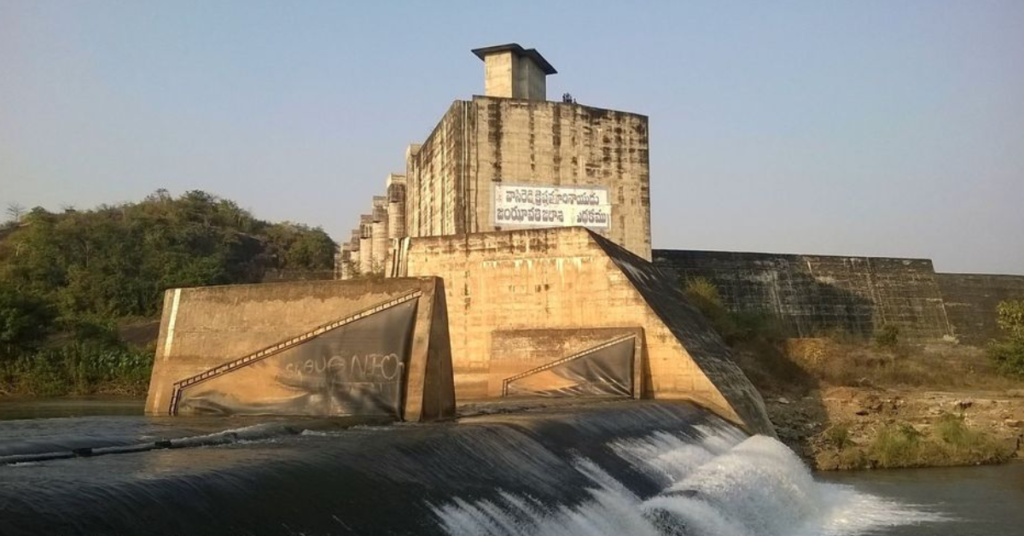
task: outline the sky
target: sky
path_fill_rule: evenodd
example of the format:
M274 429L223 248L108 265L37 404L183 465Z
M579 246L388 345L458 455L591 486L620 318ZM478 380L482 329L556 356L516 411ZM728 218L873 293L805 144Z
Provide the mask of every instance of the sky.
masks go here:
M653 245L664 248L932 258L938 271L1024 274L1024 1L1016 0L558 2L345 2L0 0L0 209L13 203L52 210L138 200L161 187L176 195L196 188L233 200L262 219L320 225L338 241L345 240L390 172L403 173L406 146L425 139L452 101L483 93L483 65L469 49L511 42L537 48L560 72L548 78L549 99L570 91L581 104L649 115Z

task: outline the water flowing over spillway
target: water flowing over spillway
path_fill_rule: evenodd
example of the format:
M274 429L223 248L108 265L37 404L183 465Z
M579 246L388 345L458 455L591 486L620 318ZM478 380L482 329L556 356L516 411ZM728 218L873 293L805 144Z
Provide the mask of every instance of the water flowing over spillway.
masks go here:
M370 426L336 429L300 422L247 424L237 429L208 433L188 422L121 417L0 422L0 504L0 534L494 534L774 535L863 534L880 527L938 520L938 515L882 500L839 485L815 482L798 458L778 441L762 436L750 437L710 414L684 403L615 402L476 416L445 424ZM21 462L27 454L81 447L86 429L94 446L121 447L170 438L173 448L78 458Z

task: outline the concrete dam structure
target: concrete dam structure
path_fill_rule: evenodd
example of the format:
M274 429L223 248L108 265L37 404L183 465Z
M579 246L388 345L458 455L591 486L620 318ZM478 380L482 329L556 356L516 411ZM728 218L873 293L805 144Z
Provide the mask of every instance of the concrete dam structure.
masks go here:
M577 394L602 394L625 397L691 401L754 433L775 435L760 395L731 358L728 348L700 312L687 303L673 277L664 274L652 264L596 233L583 228L528 230L405 239L393 276L439 275L446 283L456 396L459 402L524 394L535 396L563 396ZM542 382L541 387L509 391L508 386L525 377L572 360L585 359L594 352L616 344L623 346L618 363L610 360L584 367L584 372Z
M558 71L538 52L513 43L472 50L484 63L484 95L454 102L425 140L408 146L405 174L388 174L385 196L375 196L350 241L341 246L336 271L340 278L437 276L445 279L456 397L458 402L524 396L593 396L690 400L754 432L773 434L760 396L730 358L728 350L702 316L686 303L676 282L651 265L648 119L644 115L580 105L566 93L559 103L546 100L546 77ZM380 237L388 237L384 251Z
M451 359L443 280L433 277L382 281L320 281L175 289L167 290L146 410L151 415L222 414L271 414L330 416L349 415L376 416L415 421L447 418L455 414Z
M405 171L386 175L384 195L374 195L348 241L341 245L336 264L337 277L344 279L388 272L395 240L406 237L446 236L519 229L584 226L650 261L651 257L649 139L648 118L644 115L577 104L567 93L559 102L546 100L546 77L558 71L538 52L513 43L472 50L484 63L485 94L454 102L423 142L410 144L405 152Z
M884 326L896 326L903 339L922 341L947 339L974 345L983 345L1000 335L996 321L996 306L1003 300L1024 299L1024 276L938 273L929 259L895 258L658 249L653 252L655 264L676 275L681 284L690 279L705 278L715 285L729 310L770 315L776 319L786 334L792 337L815 337L839 331L870 338Z
M405 174L389 174L382 195L375 196L338 256L336 276L345 281L173 290L167 298L147 411L159 414L249 413L387 415L411 421L451 416L454 403L496 399L580 397L692 401L752 433L775 435L760 395L731 359L727 347L697 310L687 304L675 280L651 264L648 132L646 116L579 105L568 94L559 102L547 102L545 77L557 72L537 51L510 44L473 50L485 65L485 95L454 103L425 141L408 147Z
M214 413L369 414L416 420L448 417L456 402L527 397L647 398L691 401L752 432L773 434L761 397L733 361L723 341L680 292L685 280L703 276L716 285L730 310L772 314L790 337L820 336L840 329L866 338L891 325L907 340L955 340L980 345L996 335L994 307L1001 299L1024 298L1024 277L935 273L931 260L666 250L651 250L648 118L644 115L580 105L568 93L558 102L548 101L546 77L558 72L539 52L512 43L472 51L484 64L484 94L454 102L425 139L406 148L404 173L388 173L382 194L374 196L336 258L335 277L344 282L312 282L297 286L174 290L168 294L148 410L161 414ZM358 316L376 310L372 319Z

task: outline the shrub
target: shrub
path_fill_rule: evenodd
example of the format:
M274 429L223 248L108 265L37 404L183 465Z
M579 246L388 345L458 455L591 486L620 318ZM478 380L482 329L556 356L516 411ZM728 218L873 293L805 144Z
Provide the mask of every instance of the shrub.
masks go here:
M1002 301L997 308L998 324L1004 335L1004 339L990 343L988 350L989 355L1001 372L1011 376L1024 377L1024 300Z
M1000 371L1008 375L1024 378L1024 340L1018 339L1012 339L1005 341L995 341L990 344L988 350L989 356L993 360Z
M703 314L710 319L724 316L727 312L720 294L716 286L708 279L701 277L687 279L684 283L684 293L691 303Z
M43 396L57 396L71 394L86 394L100 390L136 394L144 392L149 379L152 363L152 351L126 345L101 343L93 341L81 342L76 341L62 346L44 348L34 353L23 355L12 362L0 364L0 384L13 392Z
M977 433L967 427L962 416L947 413L940 416L935 425L935 432L942 441L948 444L956 446L969 446L978 442L979 437Z
M896 348L899 344L899 335L900 331L898 326L886 324L875 334L875 342L878 347L891 349Z
M921 441L921 434L912 426L905 423L895 425L888 425L881 430L872 442L870 450L870 457L881 467L903 467L915 465L919 462L919 453Z
M774 317L767 313L756 311L740 311L730 312L726 307L717 287L708 279L701 277L684 280L683 286L685 296L710 322L712 326L727 343L762 341L770 343L778 343L784 339L783 331Z
M997 307L997 322L999 326L1009 337L1019 339L1024 338L1024 300L1011 300L1001 302Z
M732 333L728 334L730 339L738 341L746 341L761 340L771 343L781 343L785 338L783 330L774 316L761 312L741 311L730 314Z
M850 435L849 424L842 422L834 424L825 430L824 434L827 442L836 448L841 451L853 444Z

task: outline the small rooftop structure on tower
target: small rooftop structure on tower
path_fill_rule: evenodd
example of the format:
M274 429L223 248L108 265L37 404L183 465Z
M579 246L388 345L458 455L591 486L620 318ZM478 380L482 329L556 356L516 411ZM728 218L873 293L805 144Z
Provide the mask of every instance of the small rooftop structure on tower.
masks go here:
M475 55L485 62L485 96L542 101L546 100L546 76L557 73L554 67L535 49L525 49L517 43L506 44L473 49Z

